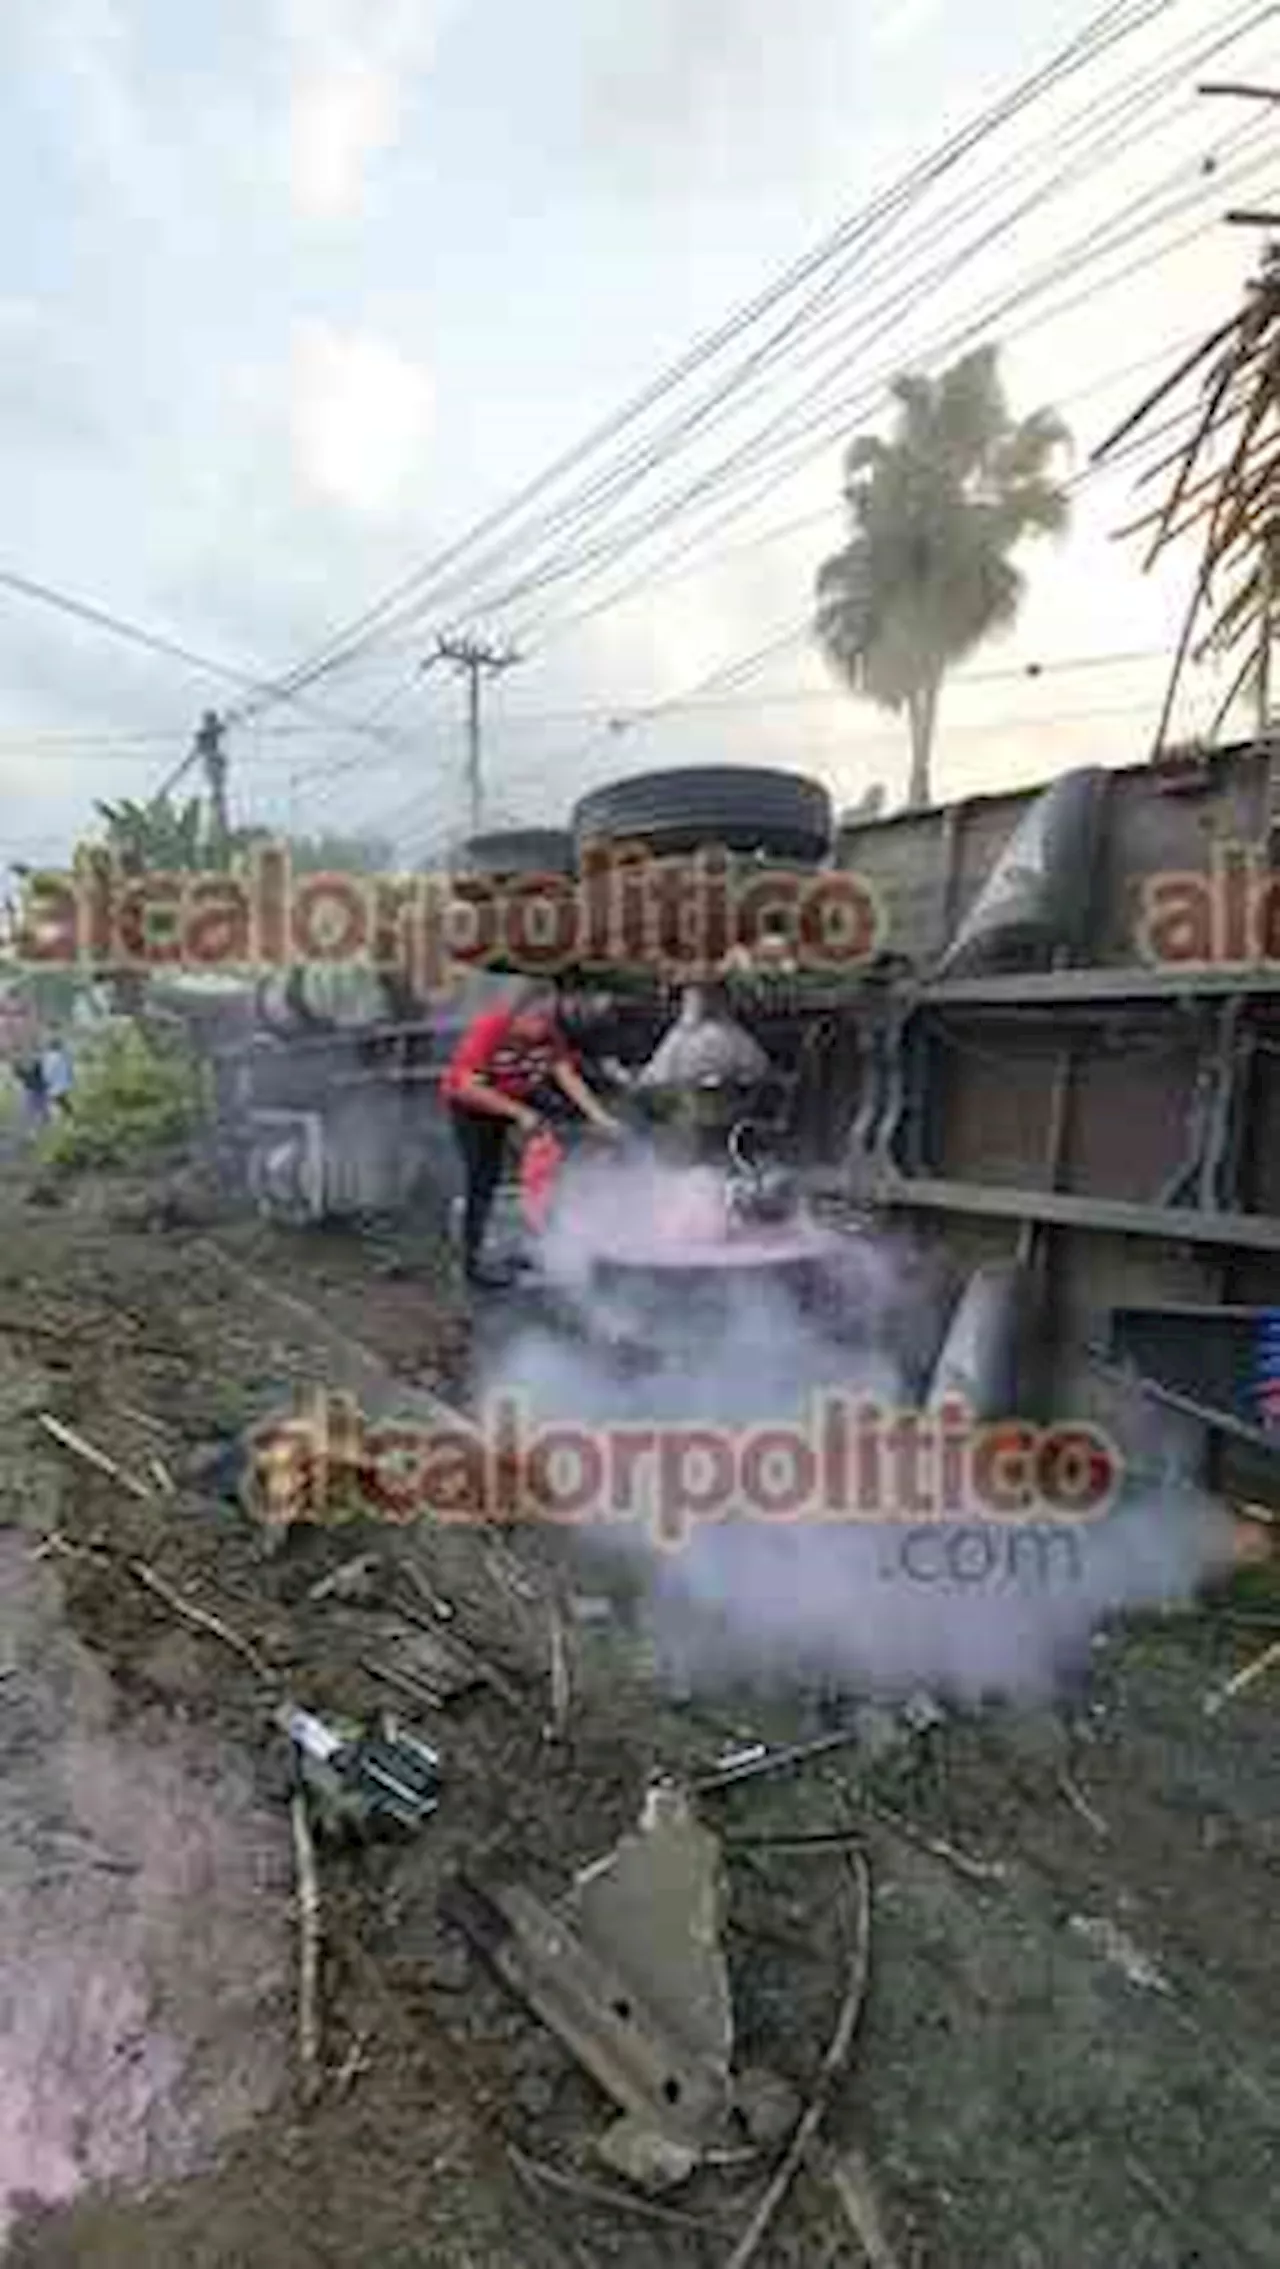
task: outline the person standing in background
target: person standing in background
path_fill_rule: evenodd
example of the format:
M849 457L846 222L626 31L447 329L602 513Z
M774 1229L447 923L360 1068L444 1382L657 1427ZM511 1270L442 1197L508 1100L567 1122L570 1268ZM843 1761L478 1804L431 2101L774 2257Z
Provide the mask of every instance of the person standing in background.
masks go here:
M65 1115L70 1109L70 1100L74 1082L74 1075L70 1056L59 1034L55 1033L50 1036L40 1060L47 1106L56 1115Z
M28 1131L33 1134L42 1130L48 1122L49 1105L43 1058L37 1053L20 1055L14 1060L13 1071L22 1092L24 1111Z

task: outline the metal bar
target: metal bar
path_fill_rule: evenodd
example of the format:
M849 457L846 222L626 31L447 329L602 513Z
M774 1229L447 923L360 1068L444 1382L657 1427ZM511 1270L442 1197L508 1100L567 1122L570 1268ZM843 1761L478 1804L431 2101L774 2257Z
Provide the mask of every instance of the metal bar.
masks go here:
M1280 1456L1280 1440L1217 1406L1203 1403L1155 1380L1145 1373L1118 1365L1092 1345L1086 1345L1084 1352L1090 1365L1113 1384L1142 1394L1165 1407L1250 1446Z
M1091 1197L1078 1194L923 1177L907 1178L880 1170L866 1194L877 1205L1021 1221L1027 1219L1109 1234L1159 1238L1171 1243L1280 1253L1280 1216L1232 1212L1202 1213L1193 1210Z
M1092 1002L1195 999L1225 996L1256 997L1280 996L1280 966L1158 970L1136 965L989 975L939 981L921 987L915 997L919 1007L1086 1005Z
M1062 1176L1069 1108L1074 1071L1074 1052L1069 1043L1063 1047L1056 1058L1050 1099L1046 1141L1046 1187L1051 1193L1059 1188ZM1020 1265L1029 1267L1039 1251L1043 1259L1047 1259L1042 1225L1027 1219L1022 1223L1016 1255Z

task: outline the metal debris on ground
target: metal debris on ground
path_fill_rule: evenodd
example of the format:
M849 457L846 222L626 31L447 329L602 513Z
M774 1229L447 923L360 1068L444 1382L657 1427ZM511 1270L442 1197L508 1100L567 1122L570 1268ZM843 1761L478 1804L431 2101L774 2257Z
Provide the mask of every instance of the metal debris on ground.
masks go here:
M284 1704L276 1720L292 1742L301 1784L313 1799L319 1821L329 1829L373 1832L382 1827L416 1829L438 1809L442 1765L437 1751L384 1716L375 1730L355 1724L331 1724L293 1704Z
M445 1896L445 1914L466 1932L504 1982L553 2030L624 2114L596 2146L606 2164L644 2191L661 2191L686 2179L714 2150L734 2140L733 2011L721 1935L723 1892L719 1841L697 1821L687 1794L670 1783L657 1783L650 1791L640 1825L605 1857L582 1872L567 1895L551 1909L521 1888L490 1888L461 1878Z
M807 1741L772 1750L756 1745L731 1755L692 1784L696 1795L711 1794L747 1781L800 1767L835 1750L856 1745L860 1737L855 1727L845 1727Z

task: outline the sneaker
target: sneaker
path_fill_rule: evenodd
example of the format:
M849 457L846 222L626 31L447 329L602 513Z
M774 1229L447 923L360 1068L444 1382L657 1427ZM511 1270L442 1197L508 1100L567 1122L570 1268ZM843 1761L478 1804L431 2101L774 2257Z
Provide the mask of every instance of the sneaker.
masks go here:
M513 1281L511 1273L490 1265L476 1263L468 1266L465 1271L465 1278L468 1286L475 1290L494 1291L509 1289Z

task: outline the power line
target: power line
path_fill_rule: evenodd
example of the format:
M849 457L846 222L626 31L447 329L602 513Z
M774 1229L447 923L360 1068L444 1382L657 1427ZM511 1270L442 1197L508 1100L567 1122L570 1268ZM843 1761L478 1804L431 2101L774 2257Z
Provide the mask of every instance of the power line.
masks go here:
M139 625L105 607L10 569L0 569L0 589L51 609L142 650L241 689L261 684L261 675L207 655ZM313 709L312 714L324 722L329 730L345 732L372 730L364 725ZM387 741L387 736L374 732L373 737Z
M404 602L412 597L419 607L447 569L522 512L571 471L598 452L759 319L784 302L856 243L873 223L909 201L959 163L974 146L1054 84L1068 78L1089 61L1167 12L1177 0L1139 0L1139 4L1107 7L1046 64L981 114L864 211L854 215L754 300L694 346L631 401L502 504L408 576L344 630L333 635L313 657L284 678L264 687L256 706L297 691L350 660Z
M793 425L796 403L646 519L638 517L623 535L600 547L609 563L659 532L665 524L768 455L776 460L766 479L754 488L747 499L721 515L713 525L723 526L759 501L831 445L877 402L886 382L905 360L901 354L874 380L861 384L855 397L821 409L799 425ZM1033 297L1071 269L1058 262L964 323L963 329L915 353L911 359L919 367L953 354L989 330L1021 302ZM1105 258L1187 210L1189 201L1181 200L1135 229L1126 225L1101 242L1086 240L1087 259L1079 262L1081 269ZM1196 227L1162 248L1160 257L1210 230L1217 222ZM1053 306L1040 320L1042 324L1057 319L1078 301L1073 300ZM604 611L609 602L601 602L572 619ZM555 629L555 618L538 626L544 638ZM1124 278L1117 274L1100 288L1109 288ZM1130 270L1147 265L1145 260L1131 264Z
M581 547L527 574L524 580L500 594L488 593L483 611L492 611L499 603L509 603L513 597L570 574L572 580L581 581L598 559L607 567L619 558L624 548L649 540L665 522L703 501L732 474L747 470L762 457L762 445L773 431L777 435L769 447L778 460L768 479L728 513L722 513L711 527L699 531L692 541L703 541L710 532L750 507L834 439L862 407L870 407L893 368L901 366L901 353L873 384L860 386L856 400L838 402L796 428L795 416L800 404L795 403L720 463L682 492L645 510L627 526L596 539L594 550L583 554ZM1160 228L1180 212L1199 202L1205 193L1201 183L1190 201L1181 198L1155 212L1140 231L1132 226L1133 204L1118 224L1092 230L1065 255L1061 255L1003 296L968 323L962 336L970 336L1072 270L1073 261L1078 269L1107 258L1140 236ZM954 273L976 250L972 242L942 268L934 267L906 293L900 292L888 304L891 313L918 298L946 272ZM570 619L584 619L605 610L621 594L610 594ZM810 396L819 399L839 370L837 365L808 390ZM953 334L949 340L945 335L926 350L931 355L957 343ZM1040 320L1058 319L1073 302L1051 308ZM1105 116L1101 122L1107 133L1101 138L1114 140L1114 116ZM1157 183L1138 204L1149 204L1160 196L1162 184ZM556 634L555 617L549 627L544 619L537 627L541 635ZM639 576L626 584L625 593L644 586L646 576ZM1023 216L1025 208L1019 208L1001 224L1002 227ZM1039 202L1047 192L1043 184L1029 203ZM1187 237L1160 248L1163 257ZM1245 22L1251 26L1259 20L1259 11L1251 12ZM676 556L690 548L686 537L676 549ZM1113 275L1103 288L1111 288L1122 279ZM1092 118L1088 123L1097 138L1098 121ZM1143 101L1149 98L1149 89L1138 90ZM866 351L865 326L859 349ZM798 437L803 444L798 455L794 445ZM887 329L882 310L881 331ZM531 633L528 625L522 634L527 638ZM1124 98L1132 105L1132 94Z

